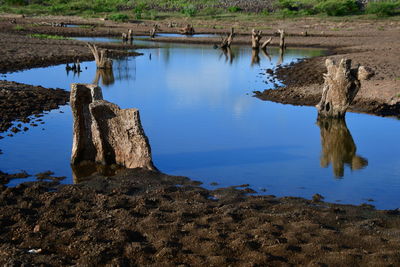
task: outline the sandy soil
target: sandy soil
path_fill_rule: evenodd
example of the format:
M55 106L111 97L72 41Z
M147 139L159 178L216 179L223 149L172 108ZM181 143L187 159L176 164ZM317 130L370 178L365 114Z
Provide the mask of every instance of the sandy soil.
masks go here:
M209 190L199 187L197 183L186 178L135 169L118 171L117 175L110 177L97 174L74 185L59 186L58 182L63 177L54 177L48 172L36 175L38 182L25 183L11 189L4 186L12 179L28 177L27 173L13 174L0 173L0 264L10 266L34 265L53 266L95 266L99 265L120 266L144 265L157 266L215 266L219 265L258 266L274 265L347 266L357 265L374 266L395 266L400 264L400 210L377 211L368 205L356 206L325 203L317 194L312 201L299 198L276 198L272 196L250 196L245 194L255 192L245 185L237 188ZM232 25L238 28L236 43L249 43L249 28L258 27L273 36L275 29L284 28L288 30L287 45L330 48L330 57L339 58L345 56L374 69L376 74L371 81L365 82L353 108L357 109L357 101L366 101L358 110L380 114L373 110L365 110L365 104L379 109L388 104L393 113L398 112L399 74L398 68L400 23L388 21L371 22L361 21L354 23L350 21L335 22L311 19L269 22L265 25L258 22L202 22L205 26L195 29L202 32L221 32ZM70 40L45 40L28 37L31 32L71 36L117 36L128 28L133 28L136 34L147 33L153 22L118 24L106 21L56 17L44 18L17 18L15 23L7 16L0 17L0 72L71 62L79 56L80 61L91 59L90 54L84 43ZM278 70L274 75L288 84L286 88L258 93L258 97L286 103L314 105L320 94L324 61L326 57L318 57ZM47 90L13 83L1 82L4 92L18 98L17 103L26 96L25 90L44 90L40 97L48 94ZM43 102L39 102L14 116L13 111L3 111L12 120L19 119L46 109ZM61 21L68 23L94 25L87 28L51 27L48 23ZM192 39L182 38L182 42L217 43L219 39ZM65 100L66 92L52 94L51 103ZM179 29L168 27L169 21L160 22L162 31L175 32ZM116 44L109 48L117 51L131 46ZM183 26L187 21L177 21ZM301 35L306 30L308 37Z

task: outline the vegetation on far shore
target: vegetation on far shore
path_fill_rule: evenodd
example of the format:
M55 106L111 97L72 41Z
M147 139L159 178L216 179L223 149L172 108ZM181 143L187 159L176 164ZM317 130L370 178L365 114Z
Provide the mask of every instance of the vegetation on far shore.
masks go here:
M360 15L367 14L374 17L387 17L400 15L400 0L369 1L367 4L362 4L360 0L273 0L267 1L261 6L255 7L245 3L250 3L250 0L239 1L231 1L236 4L229 5L229 1L205 0L198 1L192 0L88 0L11 0L0 0L0 12L34 15L42 15L46 14L57 15L75 15L95 17L98 16L103 16L115 21L127 21L131 19L150 19L154 20L163 18L167 14L171 14L189 17L208 17L239 16L242 14L252 14L264 16L283 17L314 16L312 15L325 16L337 16Z

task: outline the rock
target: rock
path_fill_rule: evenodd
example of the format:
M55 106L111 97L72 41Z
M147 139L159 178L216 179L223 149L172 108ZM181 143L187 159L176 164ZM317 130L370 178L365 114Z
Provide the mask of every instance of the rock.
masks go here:
M358 70L357 76L358 80L362 81L363 80L367 80L371 78L375 74L373 70L371 68L363 66L360 66Z
M150 145L141 125L139 111L136 109L121 109L115 104L102 100L102 95L101 88L95 85L87 84L71 84L71 97L70 101L74 119L73 133L73 145L71 163L76 165L84 161L99 163L105 165L117 164L129 168L143 168L151 170L157 170L152 162Z
M323 200L325 198L323 196L317 193L318 194L314 194L312 198L314 202L319 202Z
M337 66L332 59L327 59L325 63L327 68L327 73L323 75L325 80L321 99L317 107L319 116L324 117L334 117L339 118L344 117L348 107L349 107L359 90L361 85L359 77L365 77L366 68L357 67L356 69L351 69L351 59L342 59Z

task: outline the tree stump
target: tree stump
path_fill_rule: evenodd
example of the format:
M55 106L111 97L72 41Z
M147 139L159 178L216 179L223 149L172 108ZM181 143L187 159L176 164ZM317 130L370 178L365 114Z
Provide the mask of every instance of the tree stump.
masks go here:
M373 75L373 72L367 68L360 66L354 69L351 69L351 59L342 59L337 66L332 59L327 59L325 63L327 68L327 72L324 76L324 85L321 99L317 107L319 117L334 117L339 118L344 117L347 110L361 87L360 79L366 79Z
M261 46L262 49L265 50L266 50L268 45L271 43L272 39L272 37L269 38L269 39L264 42Z
M187 23L186 27L180 29L180 33L183 34L187 35L191 35L195 34L195 31L192 25L188 24Z
M258 31L254 29L252 29L252 48L255 49L259 49L260 45L260 41L262 37L262 31Z
M318 118L317 123L320 128L322 151L320 161L321 167L328 167L331 163L335 177L339 178L344 176L344 170L345 164L349 166L351 170L356 170L364 168L368 165L368 160L360 156L356 155L356 146L349 130L348 129L344 118Z
M231 30L230 34L229 34L224 38L223 38L221 43L220 48L222 48L222 49L230 47L234 37L234 28L231 28Z
M112 67L112 60L109 58L107 56L108 51L104 49L101 49L99 50L96 45L88 43L87 44L87 45L91 51L95 59L96 65L98 69L111 69Z
M280 34L280 42L279 46L281 49L285 49L286 48L285 43L285 31L280 29L278 29L278 33Z
M73 132L73 144L71 160L72 165L77 165L83 162L92 162L104 165L110 165L115 164L129 168L143 168L151 170L157 170L152 162L150 145L141 125L139 113L138 109L121 109L115 104L102 100L101 88L95 85L85 84L72 84L70 103L72 109L74 121Z

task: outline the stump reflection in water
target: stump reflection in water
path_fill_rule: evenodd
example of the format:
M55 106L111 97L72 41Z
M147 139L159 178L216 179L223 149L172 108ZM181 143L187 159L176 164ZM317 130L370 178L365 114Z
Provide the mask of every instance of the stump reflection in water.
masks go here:
M100 80L101 80L102 84L106 86L114 84L115 80L113 70L113 68L108 68L110 69L98 69L97 68L95 77L93 81L93 84L98 85Z
M368 165L368 160L360 156L356 155L356 146L349 130L346 125L345 119L325 118L318 118L317 123L320 128L322 151L320 161L321 167L327 167L332 164L334 174L336 178L344 177L344 166L348 165L351 170L360 170Z

